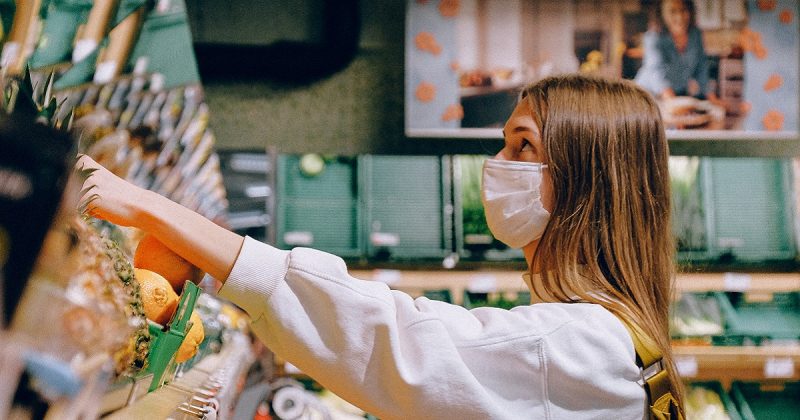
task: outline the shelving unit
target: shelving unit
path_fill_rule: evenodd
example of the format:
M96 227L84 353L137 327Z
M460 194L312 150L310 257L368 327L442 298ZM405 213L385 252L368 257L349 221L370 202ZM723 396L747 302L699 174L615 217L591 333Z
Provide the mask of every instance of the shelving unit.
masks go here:
M800 380L800 343L793 345L741 346L710 346L677 344L673 346L677 366L683 377L691 381L719 381L727 390L733 381L779 381ZM515 293L528 290L521 278L522 271L496 270L450 271L440 270L424 271L375 269L371 270L354 270L349 273L356 278L384 282L392 288L420 297L425 289L449 289L456 304L462 303L465 290L492 291ZM762 294L800 291L800 273L680 273L676 279L676 293L715 291L733 291Z
M673 349L677 367L682 377L692 381L706 381L711 380L720 381L727 390L733 381L777 381L800 380L800 372L797 368L800 364L800 345L791 346L787 345L751 346L702 346L674 345Z
M189 370L166 385L145 395L126 407L110 414L103 418L110 419L156 418L199 418L193 414L214 412L218 418L231 418L239 391L240 380L254 360L248 340L243 334L238 333L233 335L219 353L207 356Z

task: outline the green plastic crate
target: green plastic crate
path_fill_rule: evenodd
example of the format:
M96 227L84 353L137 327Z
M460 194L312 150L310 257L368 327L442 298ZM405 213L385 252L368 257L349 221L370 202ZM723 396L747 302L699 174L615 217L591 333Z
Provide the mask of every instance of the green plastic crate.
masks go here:
M170 0L168 10L161 10L157 7L153 8L146 16L137 41L131 54L128 65L132 69L140 58L147 57L147 73L161 73L164 77L164 87L167 88L196 83L200 81L185 4L183 0Z
M692 392L693 388L704 388L715 392L719 397L723 407L730 420L743 420L735 404L727 392L725 391L720 383L716 381L708 381L706 382L693 382L687 385L687 389L685 402L687 407L691 404ZM690 420L694 417L688 416L686 417ZM698 416L693 418L707 418ZM694 413L698 415L703 413Z
M734 345L751 344L765 344L772 341L786 341L793 342L800 339L800 292L784 293L774 293L771 301L765 302L746 302L745 294L730 292L715 292L726 323L725 335L729 343Z
M453 303L452 294L450 289L432 289L423 291L423 296L431 300L444 301L442 302Z
M670 333L673 340L680 342L711 344L717 342L725 342L725 319L719 298L714 292L700 292L698 293L682 293L680 299L670 306Z
M507 260L524 258L522 251L517 249L511 249L493 237L486 222L483 205L481 201L481 186L482 168L483 162L490 156L480 155L455 155L453 159L454 232L455 247L460 257L466 259Z
M153 391L165 383L176 368L175 357L177 351L184 339L187 331L191 328L190 318L200 291L199 287L190 281L186 281L176 310L171 320L165 327L148 320L149 331L151 335L152 342L148 359L148 367L142 374L154 374L148 390Z
M429 156L404 156L364 155L359 158L361 163L365 212L365 221L368 256L382 258L440 258L453 253L452 236L452 214L449 157Z
M709 250L713 257L720 258L726 254L737 261L791 260L797 255L793 231L794 211L792 202L791 171L790 161L783 159L753 158L707 158L705 172L707 196L706 201L707 206L713 206L713 212L709 214Z
M278 248L287 249L297 246L305 246L329 252L344 257L359 257L364 255L364 243L360 227L362 218L359 202L358 169L358 161L354 158L336 158L328 159L322 172L315 176L308 176L301 171L299 166L300 156L290 155L280 155L277 162L276 240Z
M709 204L705 202L704 183L704 169L706 165L702 164L704 158L693 156L670 156L669 161L670 178L671 184L673 217L672 222L672 230L677 247L677 256L679 261L692 261L707 260L711 258L708 242L708 213L706 209Z
M731 396L743 420L775 420L796 419L800 414L800 382L787 382L781 385L767 387L761 383L739 382L733 382L731 389Z
M93 0L54 0L47 7L42 33L35 50L29 61L30 67L34 69L70 61L74 40L79 26L85 23L93 4Z

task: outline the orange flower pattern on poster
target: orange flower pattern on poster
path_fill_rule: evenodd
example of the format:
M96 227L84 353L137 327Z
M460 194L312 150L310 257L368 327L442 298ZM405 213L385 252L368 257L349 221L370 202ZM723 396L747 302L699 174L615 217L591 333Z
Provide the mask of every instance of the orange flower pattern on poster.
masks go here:
M774 109L770 109L764 116L762 119L762 124L765 129L769 131L780 131L783 129L784 119L784 114L779 111Z
M740 103L739 110L741 114L747 114L751 111L752 107L752 103L745 101L744 101Z
M441 0L438 7L441 16L446 17L454 17L458 14L460 6L460 0Z
M460 69L460 64L456 61L454 61L450 63L450 69L455 72L458 72Z
M442 49L435 37L432 33L423 31L424 32L420 32L416 35L414 40L416 48L422 51L428 52L434 55L438 55L441 53Z
M415 92L415 96L419 101L424 102L431 102L435 98L436 94L436 88L433 84L426 82L421 82L417 87Z
M769 92L777 89L781 87L783 83L783 78L778 74L772 74L767 80L764 84L763 88L765 92Z
M459 104L452 104L447 107L445 111L442 115L442 120L444 121L459 120L463 119L464 115L463 107Z
M780 12L779 17L779 21L784 24L791 24L793 20L793 15L792 11L788 9L785 9Z
M757 3L757 7L762 11L770 11L775 9L776 5L776 0L758 0Z
M761 60L765 59L768 55L768 51L762 42L761 33L754 31L748 27L746 27L739 33L739 42L745 52L750 52L757 58Z

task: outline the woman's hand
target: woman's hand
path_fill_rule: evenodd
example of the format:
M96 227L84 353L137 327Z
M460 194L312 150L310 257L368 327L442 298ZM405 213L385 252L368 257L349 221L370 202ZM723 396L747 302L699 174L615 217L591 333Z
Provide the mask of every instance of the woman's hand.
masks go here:
M140 217L140 205L147 200L147 195L151 193L124 180L115 175L100 165L87 155L81 155L76 164L76 169L91 172L84 182L82 190L81 205L86 207L86 212L91 216L106 220L117 225L142 228Z
M106 220L118 225L135 227L153 235L173 251L216 279L223 281L227 278L236 260L244 239L235 233L219 226L200 215L156 193L138 187L118 177L84 154L75 165L78 170L93 170L84 183L82 191L81 204L86 206L86 210L89 215Z

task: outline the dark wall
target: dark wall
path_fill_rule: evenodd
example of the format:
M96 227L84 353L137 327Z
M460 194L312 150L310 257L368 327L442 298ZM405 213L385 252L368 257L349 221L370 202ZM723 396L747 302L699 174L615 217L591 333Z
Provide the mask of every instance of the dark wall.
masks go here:
M217 137L217 147L221 149L262 149L272 145L281 153L302 153L313 152L348 155L364 153L408 154L473 153L494 153L499 147L500 141L411 139L404 136L404 48L405 2L398 0L360 1L362 23L359 48L354 59L341 71L310 84L296 85L268 79L222 80L215 78L203 81L211 113L211 125ZM241 38L251 44L260 41L251 35L236 33L244 29L252 30L253 24L230 24L223 19L239 22L248 15L240 12L222 12L203 1L188 2L196 41L232 43ZM318 14L303 12L313 6L306 1L302 10L298 8L297 25L306 27L318 19ZM208 30L209 22L216 20L211 14L216 14L218 23L230 28L228 32ZM312 28L287 35L296 39L306 33L312 42L315 37ZM272 13L282 19L294 19L290 13ZM267 44L278 35L272 34L261 38ZM262 25L269 25L269 17L259 17Z

